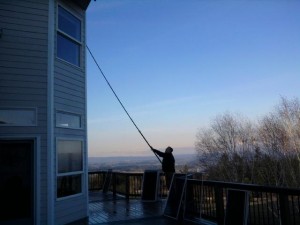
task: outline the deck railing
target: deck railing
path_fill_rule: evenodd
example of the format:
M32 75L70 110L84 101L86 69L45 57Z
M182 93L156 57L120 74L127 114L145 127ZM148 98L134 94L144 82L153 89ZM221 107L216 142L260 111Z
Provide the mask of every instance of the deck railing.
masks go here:
M245 203L240 207L244 207L246 224L249 225L300 225L300 189L295 189L254 185L202 180L200 179L187 179L185 188L184 197L180 209L184 212L180 214L186 220L209 221L221 225L227 225L228 219L237 215L231 215L229 208L229 201L228 194L230 190L237 190L245 194ZM140 198L141 196L143 173L135 173L113 172L109 190L116 194L124 195L127 198ZM102 190L105 178L107 171L89 172L89 190ZM164 199L167 195L164 176L161 174L160 196ZM235 204L234 200L231 204Z
M126 197L127 199L132 198L140 198L142 193L143 173L113 172L109 179L108 190L112 192L115 195L121 195ZM94 172L89 172L89 191L103 190L107 176L110 174L106 171L96 171ZM160 176L159 196L162 198L166 198L167 196L166 182L163 173L161 173Z
M238 190L246 193L247 199L245 206L247 225L300 225L300 189L295 189L263 186L255 185L208 181L204 181L189 179L187 180L185 205L186 211L186 217L191 219L200 218L215 222L218 224L224 224L224 220L226 216L227 200L228 190Z

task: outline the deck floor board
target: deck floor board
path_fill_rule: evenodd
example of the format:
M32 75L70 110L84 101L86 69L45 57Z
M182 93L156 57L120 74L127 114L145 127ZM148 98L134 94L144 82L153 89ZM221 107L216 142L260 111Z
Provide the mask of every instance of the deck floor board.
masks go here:
M150 225L159 224L175 224L173 223L166 223L171 221L163 215L165 200L161 199L156 201L150 202L146 202L139 199L134 199L126 200L125 198L118 196L114 197L111 193L104 194L101 192L90 192L89 197L89 218L88 225L112 224L116 224L120 225L125 224L141 224L141 220L143 220L143 224L152 224ZM156 220L155 224L152 220Z

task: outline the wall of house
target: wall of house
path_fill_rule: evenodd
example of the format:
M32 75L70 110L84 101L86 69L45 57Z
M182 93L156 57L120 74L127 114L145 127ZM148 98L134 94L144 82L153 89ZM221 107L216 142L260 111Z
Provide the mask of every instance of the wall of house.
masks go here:
M38 198L39 212L38 219L39 224L47 224L47 122L47 99L48 47L48 1L34 0L0 0L0 29L2 29L2 34L0 38L0 107L27 108L32 108L36 109L36 125L32 126L0 126L0 137L13 137L17 138L28 137L38 137L39 141L36 152L39 152L40 162L36 164L35 172L39 174L40 179L38 184L39 194Z
M37 137L37 151L39 157L34 169L38 176L37 185L38 194L35 206L39 215L35 215L37 224L64 224L88 216L87 163L86 83L85 12L71 1L63 0L0 0L0 27L2 31L0 39L0 108L32 108L36 110L36 126L0 126L0 137ZM59 199L56 195L57 162L56 143L58 139L77 139L83 141L83 170L82 193L64 198ZM80 66L75 66L56 57L56 51L57 7L60 4L82 20L82 40ZM56 111L72 113L81 116L82 128L78 129L72 129L56 127Z
M80 67L71 64L57 57L54 59L54 110L55 112L59 111L76 114L81 116L82 128L80 129L72 129L57 127L54 130L54 141L59 139L83 140L83 161L84 173L82 178L83 180L83 189L81 194L60 199L56 199L55 208L56 224L63 224L88 216L88 203L87 176L87 125L86 112L87 108L86 97L86 51L85 44L86 40L85 15L85 11L84 11L72 2L60 0L57 2L55 11L57 16L57 6L60 5L82 21L82 39L80 59ZM57 157L55 160L55 169L57 166ZM55 21L55 27L57 27L57 21ZM55 55L57 55L56 48L55 50Z

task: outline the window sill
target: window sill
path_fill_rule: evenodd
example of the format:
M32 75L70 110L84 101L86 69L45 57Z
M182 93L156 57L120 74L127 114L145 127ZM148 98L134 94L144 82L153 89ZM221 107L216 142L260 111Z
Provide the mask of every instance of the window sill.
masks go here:
M56 57L57 62L64 64L73 68L79 71L84 72L84 69L81 67L71 63L65 60L58 57Z

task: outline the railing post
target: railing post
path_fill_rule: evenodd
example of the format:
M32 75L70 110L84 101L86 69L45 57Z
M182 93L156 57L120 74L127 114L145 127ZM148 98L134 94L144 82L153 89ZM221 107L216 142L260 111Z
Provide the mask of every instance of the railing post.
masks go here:
M215 186L214 190L215 194L216 211L217 220L217 224L220 225L224 225L224 209L223 192L223 188Z
M288 195L281 193L280 192L279 197L280 213L281 225L290 225L291 223L289 204Z
M97 177L98 177L99 186L99 190L103 189L105 177L104 178L105 175L103 171L100 173L99 173ZM101 177L103 178L100 178Z
M116 173L113 173L113 196L115 199L116 195L116 187L117 179L116 181L117 177L116 179Z
M128 201L129 197L130 193L129 194L130 190L129 183L129 177L127 173L125 176L125 184L126 182L125 187L126 191L125 189L126 194L126 198Z

